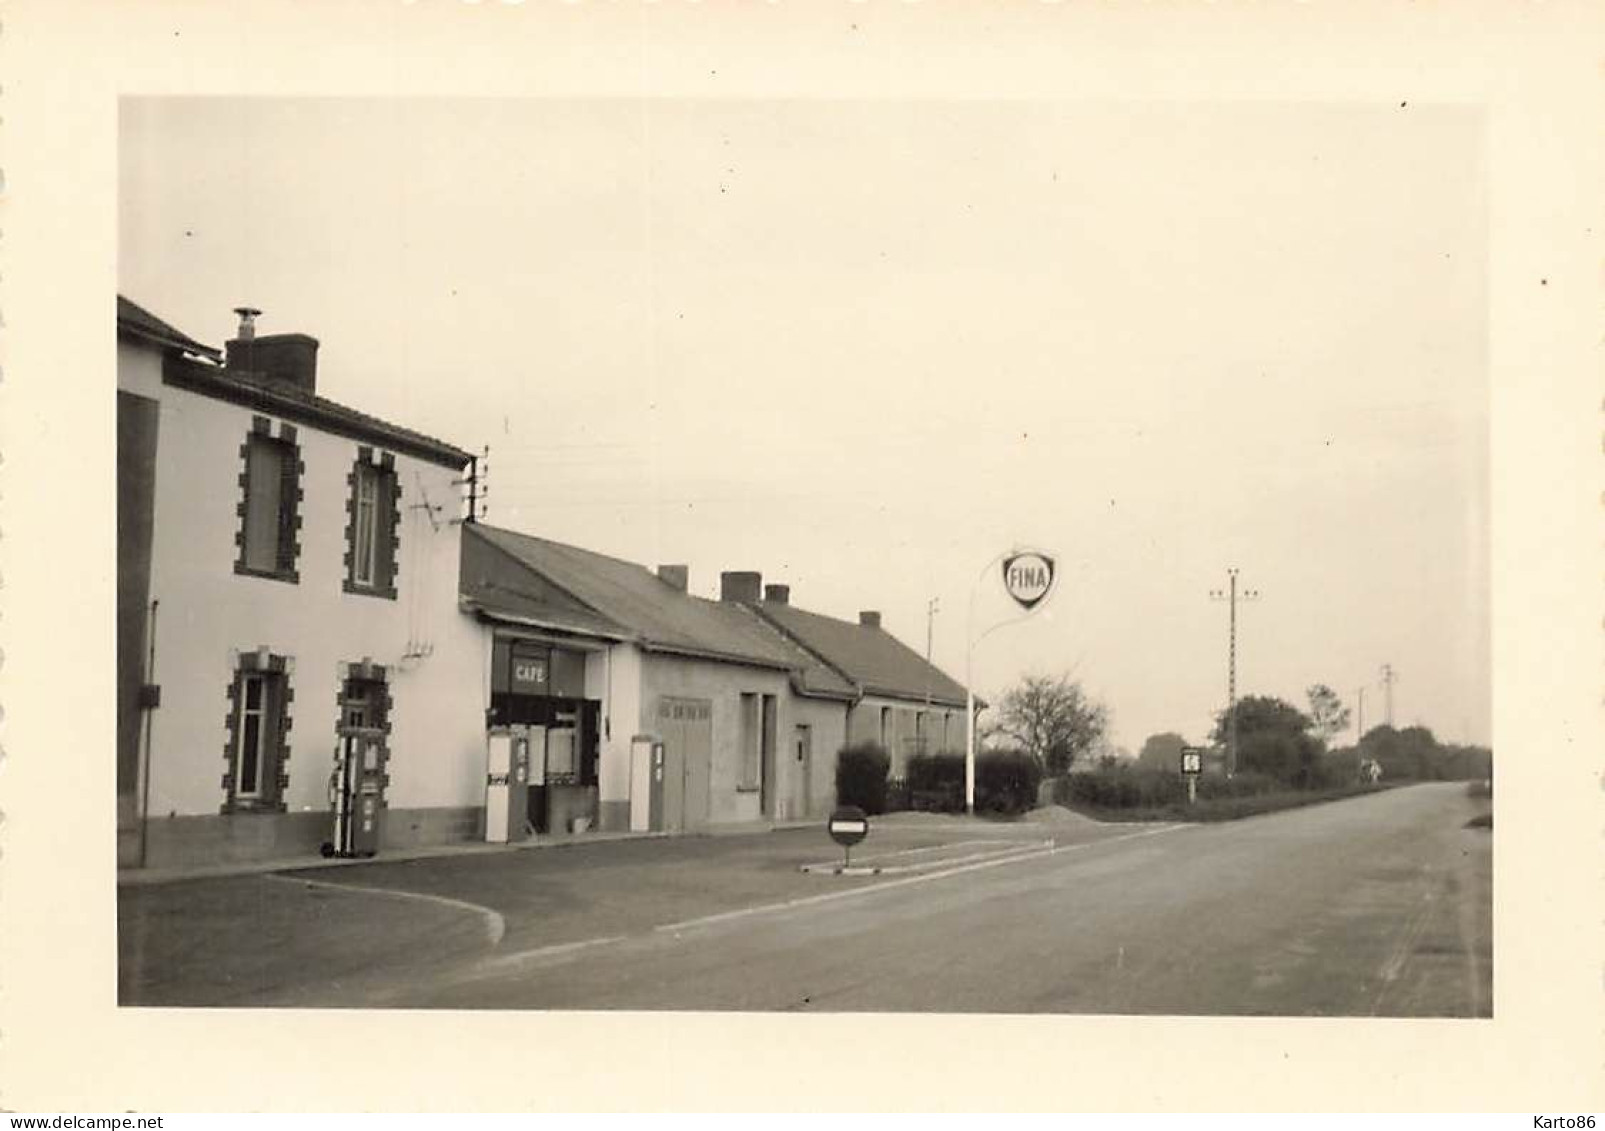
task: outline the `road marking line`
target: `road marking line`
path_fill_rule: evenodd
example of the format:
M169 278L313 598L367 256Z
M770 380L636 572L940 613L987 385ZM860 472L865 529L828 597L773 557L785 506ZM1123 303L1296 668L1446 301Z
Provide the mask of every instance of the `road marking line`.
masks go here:
M1185 822L1158 826L1141 832L1073 845L1053 847L1001 857L996 857L940 871L913 875L836 892L830 892L764 905L710 915L657 926L653 931L668 933L756 915L789 910L935 880L984 869L1166 833L1188 826Z
M1006 845L983 852L975 852L946 859L917 863L897 865L881 865L866 863L849 867L835 863L806 864L801 866L801 871L812 874L825 873L856 875L891 874L915 872L1054 846L1052 838L1039 841L1009 844L1005 842L979 842ZM871 858L871 860L886 859L892 854Z
M283 882L340 891L362 893L395 898L417 900L472 912L484 918L488 940L492 946L498 945L505 933L505 919L501 914L488 907L448 897L388 888L307 879L303 877L271 873L267 873L264 878Z
M914 855L942 850L947 848L962 847L975 847L991 845L1012 845L1024 843L1036 844L1040 842L1022 842L1018 840L986 839L976 839L972 840L964 840L887 852L865 859L878 859Z
M593 947L624 941L629 936L617 935L580 940L567 943L550 945L517 952L486 957L478 964L485 968L497 968L524 963L547 957L553 957Z
M1373 1016L1378 1014L1394 983L1400 978L1413 955L1416 946L1436 915L1437 908L1435 887L1429 886L1420 894L1421 903L1408 920L1398 940L1378 972L1378 977L1381 983L1372 1004L1371 1011ZM1433 884L1429 873L1428 884Z

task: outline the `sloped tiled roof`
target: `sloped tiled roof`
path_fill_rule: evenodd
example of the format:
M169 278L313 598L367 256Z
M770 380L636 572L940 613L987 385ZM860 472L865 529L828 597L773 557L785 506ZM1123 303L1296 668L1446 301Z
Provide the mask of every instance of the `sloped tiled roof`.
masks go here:
M471 554L475 541L470 533L465 533L460 577L462 605L470 611L479 611L493 618L555 631L614 640L630 639L633 635L630 630L576 601L553 599L551 594L530 583L528 568L519 559L492 546L488 554ZM464 528L469 532L480 529L478 523Z
M256 374L243 374L185 359L169 359L164 368L164 381L194 392L245 405L326 431L372 441L453 468L463 468L471 458L468 452L415 430L400 426L315 394L306 393L289 384Z
M158 345L219 360L222 354L217 349L200 344L171 325L122 295L117 295L117 323L119 330L145 339Z
M282 382L256 374L245 374L179 354L190 354L216 362L223 356L218 350L200 344L125 297L118 295L118 330L165 347L174 354L164 360L163 380L190 391L262 410L295 422L370 441L453 468L462 468L470 459L469 453L438 439L392 423Z
M962 707L966 701L965 688L882 628L866 626L803 610L792 605L766 601L753 606L763 615L854 682L867 693L923 701L928 694L933 701Z
M477 538L503 551L549 587L537 596L527 597L521 610L481 576L463 577L464 597L494 617L497 610L572 619L586 612L624 631L646 649L755 665L791 672L802 692L849 699L856 689L814 656L785 638L745 606L699 598L677 589L641 565L580 548L476 522L464 527L464 539Z

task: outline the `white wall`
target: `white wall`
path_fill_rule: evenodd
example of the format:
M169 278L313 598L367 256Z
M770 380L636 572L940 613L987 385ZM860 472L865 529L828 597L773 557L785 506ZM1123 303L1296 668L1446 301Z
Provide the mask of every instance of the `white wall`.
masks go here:
M489 699L486 651L480 629L457 611L459 527L448 521L459 513L457 471L396 453L395 466L401 493L395 600L344 593L348 476L361 444L383 451L384 445L329 435L305 424L296 425L303 471L298 584L234 574L242 448L254 411L168 386L149 387L154 352L120 348L119 385L161 399L151 592L158 604L155 679L163 688L162 706L153 713L150 814L217 814L222 803L229 687L234 673L233 652L263 646L293 658L289 782L284 799L290 812L328 809L326 787L335 741L340 663L368 659L389 669L392 701L389 805L393 808L483 804L483 706ZM433 521L418 505L425 499L442 508ZM403 659L410 646L432 650L423 658Z
M644 657L640 712L640 732L653 733L659 699L664 696L706 699L712 702L712 764L710 778L709 820L713 823L734 823L761 820L761 792L738 788L742 765L740 697L743 692L776 696L775 788L778 818L799 819L811 814L802 813L796 780L790 765L795 725L809 725L812 729L813 763L811 781L811 812L815 815L826 813L833 798L836 755L846 739L846 706L839 702L800 698L792 692L788 675L772 670L657 653ZM615 672L615 694L621 687Z
M161 377L162 369L162 357L158 351L120 339L117 346L118 390L160 400L164 390Z
M833 808L835 799L835 771L839 752L846 742L847 706L842 702L791 696L782 711L781 753L784 760L793 757L794 728L800 724L811 727L812 762L807 812L803 811L800 796L788 797L786 816L791 819L822 818Z
M634 644L622 643L587 656L586 683L588 697L601 699L605 726L599 754L599 801L628 801L630 794L630 772L631 740L641 729L641 653Z
M856 742L880 742L880 718L883 707L891 709L885 743L892 760L891 777L903 777L917 732L917 715L927 714L925 735L927 739L926 750L931 753L962 752L965 746L965 713L963 708L933 703L927 712L924 702L867 695L854 708L850 728L850 740Z

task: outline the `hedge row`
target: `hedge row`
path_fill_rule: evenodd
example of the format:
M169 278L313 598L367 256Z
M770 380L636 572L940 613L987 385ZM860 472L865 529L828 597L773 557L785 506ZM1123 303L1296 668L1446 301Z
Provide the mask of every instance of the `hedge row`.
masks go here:
M859 744L842 749L837 764L837 794L840 805L857 805L871 815L897 809L951 812L964 812L965 757L957 752L914 756L909 759L905 778L889 785L886 777L891 758L876 744ZM976 756L976 811L1010 815L1026 812L1035 806L1042 773L1038 761L1021 751L987 751Z
M1087 806L1105 809L1155 809L1187 804L1188 790L1184 777L1177 772L1139 767L1120 766L1089 773L1071 774L1054 780L1054 799L1058 804ZM1285 786L1269 775L1251 772L1240 772L1229 779L1216 775L1201 775L1196 786L1199 800L1258 797L1286 790Z

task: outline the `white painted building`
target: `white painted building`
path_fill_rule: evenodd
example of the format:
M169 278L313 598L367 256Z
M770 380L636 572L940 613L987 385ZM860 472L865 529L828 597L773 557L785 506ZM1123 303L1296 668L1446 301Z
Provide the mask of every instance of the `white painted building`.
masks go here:
M317 341L300 334L256 336L251 311L225 353L203 346L121 297L118 312L119 611L118 814L120 863L154 866L313 854L332 839L331 773L342 745L360 740L376 794L378 847L472 838L483 812L485 654L479 631L457 611L461 481L470 456L456 447L350 409L317 394Z
M754 609L793 641L851 682L859 691L848 716L847 737L850 744L877 744L890 756L890 778L904 778L910 758L916 755L963 752L966 741L966 695L964 687L883 628L879 611L862 611L856 623L804 610L792 604L788 586L769 586Z
M847 713L858 689L756 614L757 575L724 574L724 600L713 601L689 595L684 566L645 567L575 547L479 523L464 530L462 592L464 610L483 631L490 672L486 705L491 728L516 729L531 750L517 805L528 819L503 835L564 834L581 828L695 833L717 828L823 818L833 805L836 756L845 741Z

